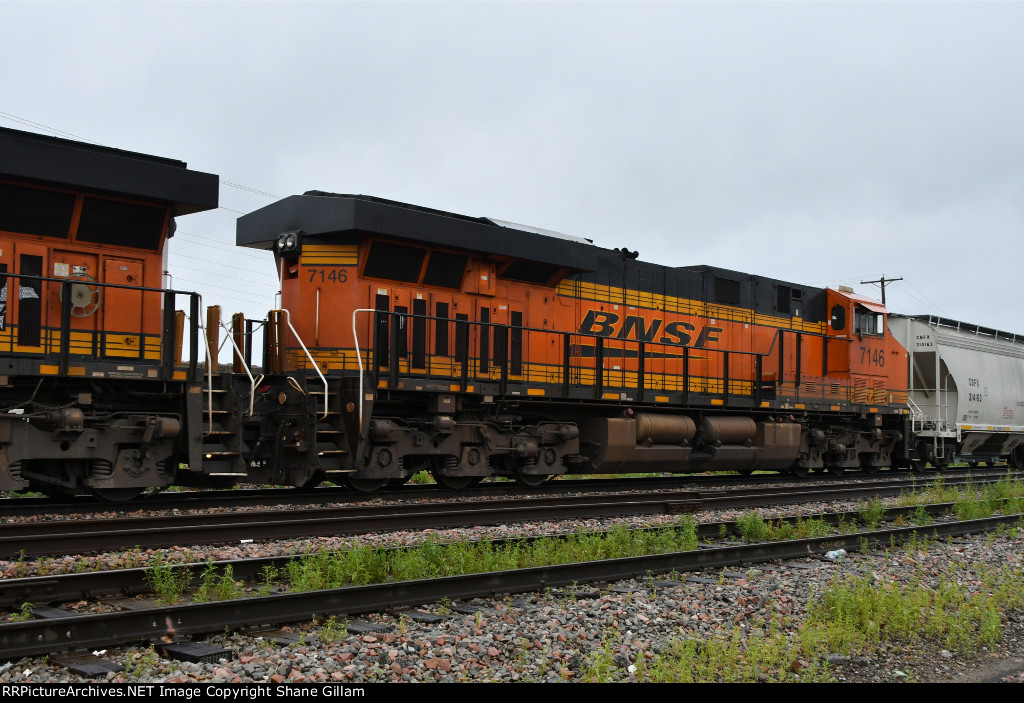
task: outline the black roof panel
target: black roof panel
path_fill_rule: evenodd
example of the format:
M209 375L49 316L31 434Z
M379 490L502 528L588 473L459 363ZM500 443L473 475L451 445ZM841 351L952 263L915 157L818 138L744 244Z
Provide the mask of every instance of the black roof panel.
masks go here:
M215 175L191 170L181 161L0 127L0 176L58 184L71 187L109 192L142 199L171 203L175 216L210 210L218 206L219 177Z
M579 271L595 270L600 249L587 243L497 225L485 218L475 218L363 195L344 195L311 191L304 195L291 196L237 219L236 244L268 250L281 232L302 230L307 237L324 237L337 234L363 233L412 240L440 246L550 264Z

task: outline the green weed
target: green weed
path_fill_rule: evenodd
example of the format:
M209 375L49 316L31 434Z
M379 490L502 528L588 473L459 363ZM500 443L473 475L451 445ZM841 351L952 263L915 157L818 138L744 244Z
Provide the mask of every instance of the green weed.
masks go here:
M881 498L876 496L868 501L861 501L858 506L857 511L861 521L871 530L875 530L878 526L884 516L886 508L884 503Z
M157 556L145 570L145 577L147 582L159 601L169 605L177 604L188 589L191 579L191 574L188 568L175 567L166 561L162 553Z
M240 582L235 581L233 577L233 567L229 565L225 566L223 572L219 574L215 563L209 562L204 570L199 588L193 598L193 602L206 602L231 600L243 597L245 593L244 585Z

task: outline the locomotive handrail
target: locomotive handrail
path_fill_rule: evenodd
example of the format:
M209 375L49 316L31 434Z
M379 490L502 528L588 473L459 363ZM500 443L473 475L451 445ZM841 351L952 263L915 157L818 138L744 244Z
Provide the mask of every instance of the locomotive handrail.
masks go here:
M366 372L362 357L357 320L359 312L385 316L390 319L398 316L411 320L454 322L480 328L503 330L511 329L507 323L462 320L372 308L360 308L352 310L352 331L359 376L359 393L360 401L359 422L362 427L362 407L365 390ZM572 337L593 340L598 349L608 342L638 345L638 349L644 349L647 344L681 349L685 364L693 348L686 345L670 345L630 338L611 338L593 333L569 332L515 325L514 329L527 333L531 332L548 335L557 334L565 340L566 356L568 360L568 350L574 345L569 341ZM758 377L753 384L752 396L760 402L760 372L764 361L770 353L740 350L706 348L699 351L721 355L727 368L728 359L731 355L752 358ZM778 330L811 337L827 338L827 335L793 330ZM722 395L727 399L730 392L728 388L728 369L722 380L723 386ZM689 391L688 383L684 382L683 395L687 398ZM601 383L604 375L599 368L597 384ZM390 366L392 375L398 371L393 362ZM563 384L569 382L568 373L563 376ZM464 378L467 364L463 362L462 369ZM389 339L390 347L397 341ZM380 330L374 325L375 334ZM502 379L503 387L507 372ZM773 338L772 349L776 345Z
M362 416L364 397L364 373L359 345L358 334L356 324L356 315L361 312L369 312L367 313L380 312L373 309L361 308L363 309L354 309L352 315L352 325L353 337L359 371L359 413L358 417L360 430L362 434L363 417Z
M203 322L201 316L197 316L197 318L194 322L202 332L206 357L207 392L208 398L208 409L207 414L209 418L209 432L213 433L213 394L212 371L212 366L214 362L211 358L211 352L209 340L205 324ZM202 308L202 296L199 294L199 308Z
M289 328L303 350L311 364L313 368L317 373L324 385L324 410L323 415L319 417L322 420L328 416L329 393L328 388L328 383L317 364L299 335L291 323L290 318L290 312L283 308L279 310L284 313L286 322Z
M197 300L199 295L193 291L93 281L89 284L99 289L119 289L142 293L163 293L164 330L161 335L152 335L141 329L137 330L140 337L159 336L161 340L161 364L166 378L170 378L174 357L173 329L172 324L173 317L167 314L173 309L173 296L178 295L188 296L191 300L193 310L198 309ZM59 277L28 274L13 272L2 272L0 276L0 280L13 279L17 281L37 281L58 284L61 290L60 319L59 328L61 336L57 351L59 375L66 375L69 367L70 349L71 313L70 286L73 282L70 277ZM193 336L190 340L190 377L195 373L195 358L198 351L197 339ZM100 335L101 350L103 344L102 335L106 330L90 330L94 337ZM144 344L140 344L140 359L144 350ZM48 338L47 347L53 346L53 340Z

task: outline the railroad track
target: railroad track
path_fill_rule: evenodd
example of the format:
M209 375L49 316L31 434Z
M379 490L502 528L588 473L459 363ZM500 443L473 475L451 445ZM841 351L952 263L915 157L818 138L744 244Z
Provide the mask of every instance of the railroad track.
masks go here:
M0 498L0 519L45 513L50 515L171 510L189 510L228 507L244 508L258 506L364 502L378 500L434 500L517 495L555 495L570 492L585 492L589 493L666 490L685 490L689 487L717 488L782 483L800 485L813 485L836 482L832 475L816 473L805 477L771 474L744 476L732 475L687 475L664 477L640 477L624 479L559 479L535 488L526 488L510 481L487 482L463 491L442 490L434 485L412 484L395 489L365 494L338 487L321 487L309 490L286 488L261 488L162 492L128 503L101 502L90 496ZM901 471L876 475L849 474L840 481L853 484L862 481L907 480L914 476L919 481L932 479L941 474L932 470L919 475ZM987 470L974 469L970 474L981 479L1013 471L1004 467L994 467ZM947 478L967 474L967 468L946 469Z
M350 615L417 605L444 599L453 601L646 576L820 555L830 550L844 549L854 551L868 547L896 544L922 536L949 537L976 533L1018 523L1024 516L1018 514L977 520L938 523L924 527L897 528L768 543L718 546L679 552L446 577L355 586L309 592L281 593L234 600L136 608L117 612L84 615L62 614L46 608L46 618L0 624L0 659L28 656L76 648L100 648L140 640L160 642L200 634L257 626L267 627L329 615ZM144 588L144 569L4 581L2 599L8 605L23 597L49 601L84 594L87 598L116 586L123 595ZM236 576L250 576L273 562L266 560L231 561ZM720 534L722 530L718 523L701 526L702 534ZM941 512L946 506L929 506L930 512Z
M904 479L778 489L750 488L728 491L691 491L620 494L499 499L476 502L380 504L256 512L174 515L10 523L0 524L0 557L17 558L96 552L135 547L154 548L203 544L219 544L253 540L306 538L401 530L408 531L547 520L591 519L599 517L673 514L723 508L749 508L770 505L894 496L907 489L927 485L918 477ZM1002 473L983 480L975 475L943 478L947 484L994 482L1006 474Z

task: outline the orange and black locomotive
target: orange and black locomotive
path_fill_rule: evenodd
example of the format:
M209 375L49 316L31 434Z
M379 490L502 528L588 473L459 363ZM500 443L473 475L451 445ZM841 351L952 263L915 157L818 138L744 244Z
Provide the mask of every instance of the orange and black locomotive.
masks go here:
M853 466L869 472L905 460L907 352L887 331L885 307L847 291L815 288L711 267L669 267L640 261L635 251L599 248L589 241L491 219L469 217L375 198L314 191L286 199L238 219L238 245L274 249L283 290L269 354L275 373L295 373L322 382L325 414L291 441L297 447L312 440L329 451L321 460L323 476L339 475L363 489L401 480L427 468L441 485L463 487L490 475L507 475L530 485L565 473L686 472L720 469L840 472Z
M490 476L508 476L530 486L563 474L767 469L799 474L921 464L909 431L907 350L892 336L884 306L846 290L823 289L707 266L672 267L642 262L635 251L602 248L587 240L489 218L475 218L376 198L315 191L285 199L238 219L237 245L273 250L282 304L255 324L236 315L224 325L215 306L204 315L198 295L161 285L174 218L217 207L218 179L178 161L10 130L0 132L0 490L87 491L115 501L174 484L264 483L309 487L327 479L369 491L428 469L440 485L462 489ZM235 351L231 368L216 363L223 330ZM253 343L255 327L263 327L262 361Z

